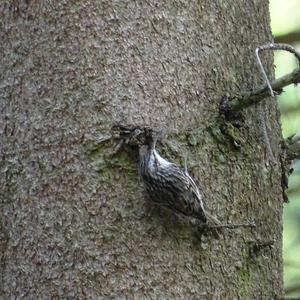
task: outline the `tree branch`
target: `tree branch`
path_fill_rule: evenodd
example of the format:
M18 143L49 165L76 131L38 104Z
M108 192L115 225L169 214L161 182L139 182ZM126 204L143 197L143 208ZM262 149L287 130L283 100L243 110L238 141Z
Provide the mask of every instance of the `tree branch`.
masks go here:
M300 42L300 31L291 31L293 32L289 32L289 33L277 36L276 35L274 39L276 43L282 43L293 44L297 42Z
M270 92L267 83L251 91L242 92L242 93L229 100L226 104L223 105L222 109L225 113L236 112L252 105L259 102L265 98L270 96ZM297 68L292 72L270 83L273 90L280 94L283 88L291 84L297 85L300 81L300 68Z
M263 99L271 95L273 98L275 90L279 95L282 91L283 87L293 84L297 85L300 81L300 55L291 45L283 44L275 44L271 43L269 44L263 45L257 48L255 52L258 63L266 82L265 86L261 86L254 90L243 92L241 94L229 99L228 103L222 103L221 108L221 112L228 116L233 113L259 102ZM260 52L266 50L282 50L287 51L294 54L297 59L299 64L299 68L294 70L293 72L282 77L276 80L271 83L270 82L264 68L259 55Z

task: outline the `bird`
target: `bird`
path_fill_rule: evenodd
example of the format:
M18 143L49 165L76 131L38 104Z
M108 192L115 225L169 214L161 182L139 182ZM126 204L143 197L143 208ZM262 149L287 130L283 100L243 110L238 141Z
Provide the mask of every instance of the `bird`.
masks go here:
M140 155L139 172L145 186L146 191L149 195L151 200L160 206L168 208L178 214L197 219L202 224L207 224L209 219L213 221L213 223L219 223L216 219L205 211L203 201L203 197L193 179L189 174L187 168L187 159L185 159L185 166L183 170L177 165L161 156L156 149L158 134L155 138L152 133L146 136L144 144L140 148Z

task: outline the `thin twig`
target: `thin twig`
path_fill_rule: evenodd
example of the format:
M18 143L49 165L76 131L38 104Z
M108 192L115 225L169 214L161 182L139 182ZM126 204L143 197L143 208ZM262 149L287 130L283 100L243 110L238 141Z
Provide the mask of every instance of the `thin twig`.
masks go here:
M268 44L258 47L255 51L258 63L260 67L269 89L272 97L276 96L275 95L270 82L263 66L260 58L259 54L261 51L270 50L284 50L290 52L294 54L298 60L300 66L300 55L292 46L285 44L275 44L271 43L269 44Z
M242 92L227 101L227 103L222 103L221 112L227 115L241 110L259 102L270 95L274 96L274 90L279 94L281 93L283 88L291 84L297 85L300 81L300 67L299 67L288 74L278 79L271 82L269 81L260 59L259 54L260 51L269 50L284 50L290 52L294 54L298 60L300 66L300 54L292 46L284 44L269 44L258 47L256 50L257 59L263 74L266 81L266 84L252 90Z
M275 95L270 82L260 59L259 54L261 51L270 50L284 50L290 52L294 54L298 60L299 66L300 64L300 56L297 52L292 46L284 44L274 44L270 43L272 44L268 44L258 47L255 52L256 53L257 61L260 67L271 95L273 97L275 97ZM269 156L270 160L273 164L277 164L273 153L268 134L265 120L267 119L267 115L265 118L263 117L264 111L262 106L259 106L259 114L262 121L262 126L265 143L267 146Z
M243 92L229 100L225 105L224 103L222 109L225 113L236 112L246 108L254 104L258 103L265 98L269 96L270 93L267 84L265 84L253 90ZM291 84L297 85L300 81L300 68L297 68L290 73L278 79L271 82L272 89L280 94L283 88Z
M264 68L262 64L261 60L259 56L259 51L261 50L259 46L258 48L256 48L255 52L259 66L260 66L261 70L266 81L268 87L270 91L272 97L274 97L274 93L269 80Z

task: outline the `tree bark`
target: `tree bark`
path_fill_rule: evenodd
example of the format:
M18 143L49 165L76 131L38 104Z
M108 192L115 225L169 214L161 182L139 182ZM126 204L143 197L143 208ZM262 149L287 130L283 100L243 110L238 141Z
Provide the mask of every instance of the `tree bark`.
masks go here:
M264 108L265 120L277 165L269 165L257 107L249 107L236 122L222 121L219 117L219 105L223 99L263 83L255 61L254 49L272 39L269 23L268 1L190 1L186 0L176 1L56 1L11 0L0 3L0 42L1 63L0 67L1 119L0 169L1 225L0 247L1 255L1 281L0 292L4 299L96 299L121 298L152 299L272 299L282 296L282 199L279 144L281 136L276 103L270 100ZM116 143L110 130L115 123L166 129L167 136L158 147L163 156L180 164L187 152L189 159L189 171L204 192L206 208L222 222L240 223L249 220L256 220L256 229L225 230L218 238L210 234L201 236L188 224L162 209L148 207L137 169L138 153L134 147L127 146L112 156ZM271 70L272 58L270 53L263 56Z

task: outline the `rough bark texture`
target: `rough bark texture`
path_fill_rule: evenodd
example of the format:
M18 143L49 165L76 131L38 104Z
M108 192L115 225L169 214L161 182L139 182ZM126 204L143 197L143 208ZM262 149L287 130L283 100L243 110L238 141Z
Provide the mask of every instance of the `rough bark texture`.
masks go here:
M113 298L271 299L282 294L282 261L281 244L282 222L282 202L279 164L269 166L256 108L252 107L242 114L238 125L227 122L220 124L218 108L222 99L233 95L241 89L247 90L261 83L261 75L254 61L254 48L271 40L267 1L258 0L196 1L185 0L179 1L66 1L11 0L0 3L0 51L1 135L0 154L1 240L1 281L0 292L4 299L46 299L55 298L86 299ZM109 131L115 122L165 128L169 134L159 152L180 164L186 152L189 156L189 170L204 191L207 208L222 221L239 222L255 219L258 228L227 231L218 238L208 235L201 238L186 224L163 210L147 210L137 170L137 151L128 147L113 157L109 156L115 146ZM266 121L273 150L278 162L280 131L275 102L269 100ZM264 56L270 69L272 56Z

